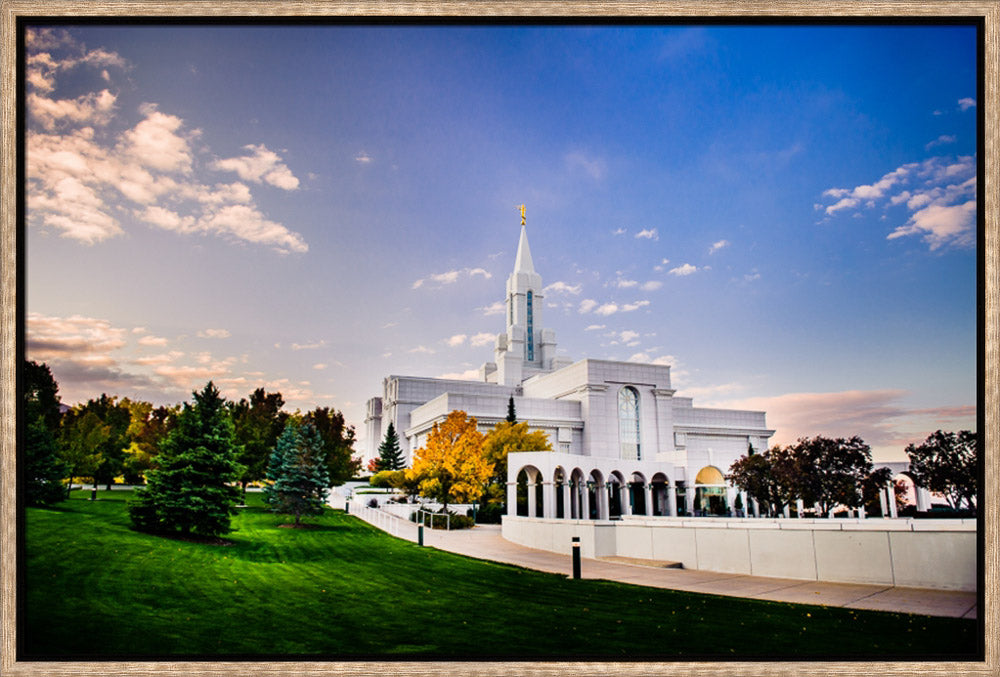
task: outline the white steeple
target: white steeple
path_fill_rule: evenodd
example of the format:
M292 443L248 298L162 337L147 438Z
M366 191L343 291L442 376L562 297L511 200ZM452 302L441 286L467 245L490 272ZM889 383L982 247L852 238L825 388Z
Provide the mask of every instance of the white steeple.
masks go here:
M514 267L514 273L529 273L533 274L536 272L534 268L527 237L526 230L526 226L522 223L519 242Z

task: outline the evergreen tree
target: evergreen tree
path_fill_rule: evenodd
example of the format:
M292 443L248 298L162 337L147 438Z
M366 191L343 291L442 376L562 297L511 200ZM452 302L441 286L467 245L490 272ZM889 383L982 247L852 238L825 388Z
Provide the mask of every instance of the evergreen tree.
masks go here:
M296 527L300 524L301 515L322 515L329 480L323 441L317 429L310 424L300 424L294 420L289 420L271 455L266 476L274 483L265 488L265 501L274 512L294 515Z
M147 487L137 490L128 507L133 522L139 530L190 533L211 537L230 531L230 518L240 491L235 485L245 469L236 462L240 450L234 440L234 429L225 402L211 380L201 392L193 393L194 404L186 403L158 456L159 469L147 472Z
M394 427L394 424L390 421L387 428L385 436L379 448L379 459L376 460L376 471L395 470L399 470L405 468L405 463L399 443L399 439Z
M505 421L512 424L517 423L517 421L513 396L510 396L509 398L506 419L505 417Z
M25 428L22 486L26 503L30 505L46 505L64 500L66 496L61 483L66 471L64 464L59 459L56 435L61 419L57 385L47 365L33 362L25 362L24 385L24 414Z

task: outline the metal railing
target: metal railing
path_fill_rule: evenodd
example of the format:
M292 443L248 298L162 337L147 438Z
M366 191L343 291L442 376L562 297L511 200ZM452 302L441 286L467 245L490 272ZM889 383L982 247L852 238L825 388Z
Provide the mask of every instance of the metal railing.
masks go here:
M350 513L377 528L391 535L411 541L416 542L418 524L376 508L368 507L363 501L355 499L350 502Z

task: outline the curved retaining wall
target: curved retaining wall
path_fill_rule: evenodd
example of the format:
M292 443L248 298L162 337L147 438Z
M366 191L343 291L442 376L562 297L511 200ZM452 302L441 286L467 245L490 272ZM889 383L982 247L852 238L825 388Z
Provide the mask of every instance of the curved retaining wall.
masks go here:
M580 536L583 557L615 556L681 562L685 568L759 576L838 582L881 584L972 591L976 590L976 520L867 519L863 520L668 518L627 517L614 521L572 520L504 516L502 533L505 539L528 547L569 554L572 536Z

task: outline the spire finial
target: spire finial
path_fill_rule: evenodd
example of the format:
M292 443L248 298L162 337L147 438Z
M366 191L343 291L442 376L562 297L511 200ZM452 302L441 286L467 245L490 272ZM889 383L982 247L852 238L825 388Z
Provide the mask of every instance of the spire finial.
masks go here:
M521 206L520 204L521 225L524 226L526 225L525 209L525 205L523 203Z

